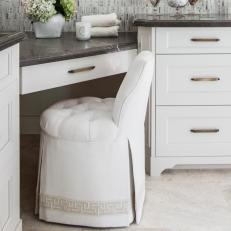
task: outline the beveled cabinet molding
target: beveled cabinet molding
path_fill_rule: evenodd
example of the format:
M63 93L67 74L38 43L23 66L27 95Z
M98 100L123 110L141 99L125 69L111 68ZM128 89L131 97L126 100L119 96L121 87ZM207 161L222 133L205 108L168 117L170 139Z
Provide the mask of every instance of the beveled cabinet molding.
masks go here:
M145 134L149 136L146 143L147 149L147 155L151 176L158 176L166 169L176 167L180 165L189 166L195 165L216 167L231 164L231 80L230 76L231 70L231 32L230 27L190 27L144 27L140 26L138 30L138 35L139 51L146 50L152 51L156 56L156 63L154 75L155 80L152 88L148 115L149 115L147 128L151 129Z

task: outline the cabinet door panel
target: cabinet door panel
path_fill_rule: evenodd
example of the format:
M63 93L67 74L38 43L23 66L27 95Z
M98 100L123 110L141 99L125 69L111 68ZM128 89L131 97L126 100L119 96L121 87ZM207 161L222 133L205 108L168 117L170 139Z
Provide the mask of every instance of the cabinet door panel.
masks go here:
M20 230L19 206L19 46L17 45L0 52L0 63L5 65L9 59L9 67L3 67L0 72L0 231L15 231L17 225ZM7 68L9 72L7 76Z
M8 172L7 173L1 172L1 176L0 181L1 179L0 192L0 206L1 204L0 213L0 229L1 231L4 230L4 231L8 229L7 227L9 226L11 221L12 215L13 196L12 193L12 173ZM2 177L3 175L4 177L4 178Z
M5 163L5 167L3 167L0 171L0 183L1 181L0 188L0 230L3 231L14 231L19 221L19 184L18 173L19 167L17 163L16 159L13 163L11 162Z
M5 178L1 184L0 191L1 198L0 196L0 203L1 207L0 212L0 230L4 230L3 229L7 224L9 220L10 216L10 186L10 182L5 182L6 179Z

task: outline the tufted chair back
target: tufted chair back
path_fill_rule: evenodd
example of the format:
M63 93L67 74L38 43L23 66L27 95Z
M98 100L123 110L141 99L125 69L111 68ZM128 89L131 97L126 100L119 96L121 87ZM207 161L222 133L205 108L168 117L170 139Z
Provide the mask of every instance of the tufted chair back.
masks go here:
M113 112L113 118L115 123L120 127L128 128L128 126L134 128L138 124L144 123L146 110L151 83L153 78L154 66L154 56L151 52L147 51L142 51L136 58L130 68L120 88L116 97Z

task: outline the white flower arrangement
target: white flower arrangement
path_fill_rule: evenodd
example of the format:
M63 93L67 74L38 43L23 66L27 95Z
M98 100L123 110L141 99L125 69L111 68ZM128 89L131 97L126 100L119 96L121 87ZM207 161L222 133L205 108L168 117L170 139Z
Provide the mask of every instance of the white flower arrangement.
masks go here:
M24 0L24 6L25 12L27 15L32 21L47 22L49 19L50 18L57 13L55 9L54 3L57 2L54 0Z
M46 23L53 15L57 14L61 14L66 18L64 19L69 20L75 15L76 11L76 0L23 0L24 7L26 15L33 21Z

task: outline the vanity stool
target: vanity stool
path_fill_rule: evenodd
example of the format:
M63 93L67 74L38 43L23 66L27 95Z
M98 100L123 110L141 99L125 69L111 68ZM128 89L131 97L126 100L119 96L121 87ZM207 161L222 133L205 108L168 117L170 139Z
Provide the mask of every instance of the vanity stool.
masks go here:
M150 87L153 78L154 64L154 56L151 52L145 51L138 55L128 72L120 88L116 98L101 99L92 97L88 97L77 99L72 99L57 103L45 111L41 117L41 136L40 161L37 194L37 210L40 219L52 222L74 225L97 227L118 227L129 226L135 218L136 222L140 223L145 193L145 168L144 123Z

